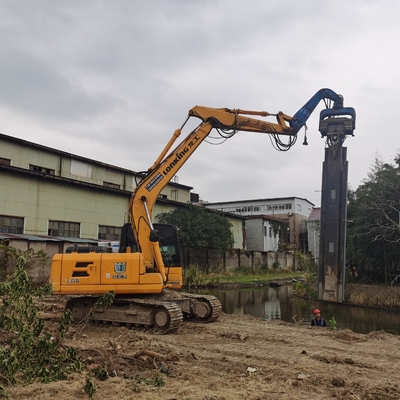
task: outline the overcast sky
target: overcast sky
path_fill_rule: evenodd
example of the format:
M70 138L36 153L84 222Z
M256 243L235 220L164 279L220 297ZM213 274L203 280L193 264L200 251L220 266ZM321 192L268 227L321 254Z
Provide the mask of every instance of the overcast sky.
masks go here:
M344 96L344 105L355 108L357 115L355 136L346 140L349 165L349 185L355 190L368 173L377 153L387 162L392 162L399 147L400 130L396 119L399 108L400 64L400 2L395 0L252 0L247 2L234 0L0 0L0 132L4 134L135 171L145 170L151 166L175 130L181 126L191 108L196 105L282 112L292 116L321 88L329 88ZM325 107L322 101L307 122L308 146L302 146L304 131L300 131L297 143L287 152L275 151L268 135L241 132L221 145L203 143L177 174L179 183L193 187L203 200L211 202L293 196L306 198L319 207L322 169L325 144L318 131L319 112Z

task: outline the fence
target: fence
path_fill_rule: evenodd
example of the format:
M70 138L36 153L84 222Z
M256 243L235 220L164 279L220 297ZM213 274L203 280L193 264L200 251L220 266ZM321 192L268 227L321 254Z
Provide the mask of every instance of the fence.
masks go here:
M239 249L224 252L205 249L183 249L183 254L184 266L196 265L203 271L211 270L216 271L228 271L243 268L254 268L260 266L268 266L268 268L278 267L283 268L297 268L297 261L292 252L269 252L254 251Z
M197 265L202 271L229 271L241 268L253 268L261 266L268 266L270 269L279 267L284 269L297 267L297 261L292 252L265 252L236 249L224 252L205 249L183 249L183 264L185 268L191 265ZM49 258L49 262L45 264L38 263L31 268L29 272L32 278L35 283L43 283L48 282L50 274L50 262L55 253L63 252L72 243L59 241L55 243L51 241L32 241L19 239L18 240L3 242L3 244L25 251L29 249L36 251L42 250L45 251ZM5 253L0 250L0 279L5 279L12 271L16 260L6 260L4 257Z

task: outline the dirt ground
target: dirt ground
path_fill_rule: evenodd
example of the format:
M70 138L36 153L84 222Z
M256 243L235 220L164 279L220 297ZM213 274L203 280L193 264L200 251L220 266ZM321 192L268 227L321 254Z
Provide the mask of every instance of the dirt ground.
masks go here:
M68 334L64 344L74 346L85 363L88 370L100 365L107 369L110 377L104 381L94 379L96 389L93 399L123 400L128 399L196 400L265 399L333 399L352 400L358 399L381 400L400 399L399 336L376 331L365 335L346 330L331 331L327 328L313 328L295 323L287 323L277 320L266 321L247 315L223 315L216 322L208 324L185 322L177 332L167 335L156 335L141 329L135 330L109 325L94 325L74 326ZM87 374L73 374L65 381L8 388L10 399L59 400L89 398L84 389ZM62 304L53 304L49 323L56 323L56 315L62 311Z

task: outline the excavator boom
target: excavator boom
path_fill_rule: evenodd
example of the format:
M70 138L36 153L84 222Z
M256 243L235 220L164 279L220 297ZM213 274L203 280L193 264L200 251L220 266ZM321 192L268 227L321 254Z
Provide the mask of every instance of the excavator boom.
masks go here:
M298 132L305 124L311 114L321 100L333 102L332 110L334 114L341 113L354 114L354 110L350 108L343 108L343 97L329 89L321 89L292 117L281 112L274 114L264 111L251 111L238 109L220 108L212 108L200 106L196 106L189 110L188 117L182 127L177 129L155 162L147 171L132 196L130 202L130 218L134 235L144 258L145 268L155 268L162 276L166 286L170 288L166 274L157 240L149 240L154 230L152 226L152 211L158 195L200 145L213 129L233 132L244 131L258 133L263 133L275 136L281 135L295 138ZM197 118L201 120L200 124L184 139L177 146L173 147L187 121L192 117ZM248 116L272 117L276 118L275 122L252 118Z
M129 210L130 223L123 227L119 253L105 253L100 250L73 248L69 254L58 254L53 257L50 279L56 294L77 296L69 299L66 307L71 310L76 321L88 317L98 321L155 327L163 333L177 330L184 317L194 317L203 322L214 322L222 312L222 305L216 297L181 293L169 289L180 289L182 285L182 273L176 229L171 225L153 224L152 212L159 194L211 132L214 128L227 139L240 131L269 134L279 144L278 149L287 150L295 143L297 134L321 100L325 100L328 110L321 115L322 130L332 144L343 139L343 135L352 134L354 110L343 108L343 97L328 89L321 89L292 117L281 112L271 114L265 111L251 111L247 110L196 106L191 109L184 124L176 130L152 166L141 175L141 179L130 199ZM180 143L176 143L189 118L197 118L201 122ZM112 291L116 294L112 305L105 307L98 304L98 296ZM275 117L275 122L253 117ZM280 136L286 137L288 144L281 142ZM328 102L333 102L333 107L329 109Z

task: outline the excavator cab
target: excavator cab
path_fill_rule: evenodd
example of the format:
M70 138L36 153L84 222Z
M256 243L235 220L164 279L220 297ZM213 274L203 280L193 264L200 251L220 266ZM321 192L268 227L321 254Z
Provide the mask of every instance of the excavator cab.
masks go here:
M173 225L156 223L152 226L155 228L151 231L151 234L159 243L165 268L166 267L180 267L182 266L179 242L176 229ZM133 252L138 252L137 245L130 223L125 223L122 228L119 253Z

